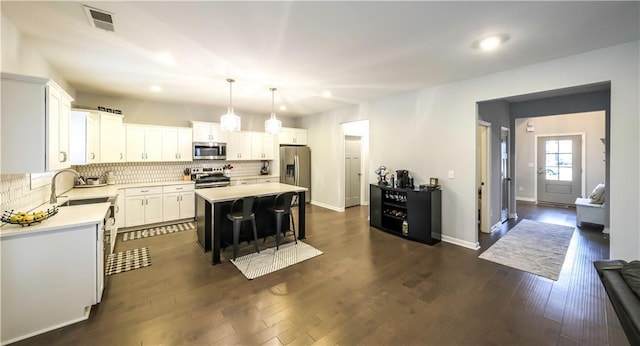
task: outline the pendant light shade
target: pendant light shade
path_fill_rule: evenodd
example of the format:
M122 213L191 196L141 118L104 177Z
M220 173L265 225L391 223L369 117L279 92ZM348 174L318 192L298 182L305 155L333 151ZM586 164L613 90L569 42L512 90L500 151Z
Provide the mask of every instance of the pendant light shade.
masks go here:
M226 79L229 84L230 92L230 98L229 105L227 113L220 117L220 124L223 131L228 132L236 132L241 130L241 121L240 117L234 114L232 103L232 85L235 81L232 79Z
M282 122L276 118L274 103L274 92L278 89L274 88L269 88L272 93L272 111L269 119L265 121L265 132L271 134L277 134L281 132L282 126Z

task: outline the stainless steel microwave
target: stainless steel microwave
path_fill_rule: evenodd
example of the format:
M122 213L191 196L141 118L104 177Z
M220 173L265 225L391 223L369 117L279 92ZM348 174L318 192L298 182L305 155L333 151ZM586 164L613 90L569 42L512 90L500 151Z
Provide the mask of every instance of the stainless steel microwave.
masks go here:
M214 142L193 142L193 160L226 160L226 143Z

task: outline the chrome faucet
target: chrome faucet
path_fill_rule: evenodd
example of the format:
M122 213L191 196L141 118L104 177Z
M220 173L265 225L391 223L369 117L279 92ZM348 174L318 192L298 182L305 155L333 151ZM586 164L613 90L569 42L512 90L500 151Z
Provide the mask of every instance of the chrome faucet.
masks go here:
M56 188L56 177L60 174L64 172L69 172L74 173L79 180L82 181L82 178L80 174L76 171L72 169L67 168L59 171L55 173L52 179L51 186L51 190L50 203L54 204L57 203Z

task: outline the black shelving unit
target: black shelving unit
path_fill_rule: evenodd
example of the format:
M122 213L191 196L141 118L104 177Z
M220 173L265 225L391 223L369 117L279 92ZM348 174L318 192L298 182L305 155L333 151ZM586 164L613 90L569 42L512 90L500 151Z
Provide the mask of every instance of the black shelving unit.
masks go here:
M431 245L438 243L441 239L441 190L437 187L431 187L424 190L400 189L370 184L370 222L371 226L396 235Z

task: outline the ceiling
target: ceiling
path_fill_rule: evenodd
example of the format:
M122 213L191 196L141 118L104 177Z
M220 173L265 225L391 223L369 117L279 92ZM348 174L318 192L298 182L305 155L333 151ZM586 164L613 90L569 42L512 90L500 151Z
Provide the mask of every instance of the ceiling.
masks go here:
M83 2L94 7L114 14L115 33L91 27L81 2L15 2L3 0L0 4L2 13L66 80L76 91L170 102L209 104L227 107L229 102L229 87L225 79L234 77L233 105L237 113L248 112L267 115L271 109L270 87L276 87L276 107L285 104L287 111L276 109L278 115L290 116L312 114L426 87L475 77L640 39L640 2L477 2L369 2L365 1L325 2L215 2L199 1L151 2ZM482 52L472 46L477 39L495 33L507 34L511 38L495 52ZM167 51L173 58L173 64L159 63L157 55ZM149 92L150 85L161 85L162 93ZM331 91L331 97L323 97L323 91Z

